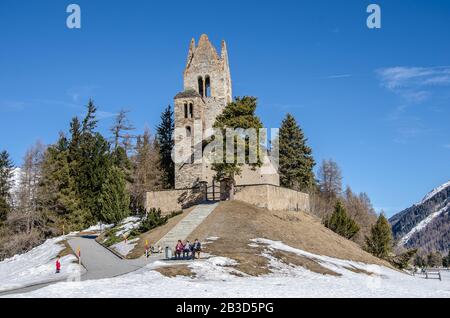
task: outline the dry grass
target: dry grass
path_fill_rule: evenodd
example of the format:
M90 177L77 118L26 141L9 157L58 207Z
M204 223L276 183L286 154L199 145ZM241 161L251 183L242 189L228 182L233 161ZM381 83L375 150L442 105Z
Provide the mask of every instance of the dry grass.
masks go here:
M189 265L182 264L184 265L180 265L166 266L155 269L155 271L156 271L167 277L185 276L190 277L195 277L195 272L194 274L188 266Z
M268 275L271 271L268 263L268 259L260 254L268 248L261 244L257 247L249 246L251 239L260 238L265 238L276 241L281 241L290 246L315 254L370 264L376 264L391 267L388 263L377 258L362 250L359 245L336 234L322 225L320 219L307 213L276 211L269 211L238 201L230 201L221 203L195 231L187 238L191 241L197 238L204 242L210 237L218 237L220 238L203 245L204 252L233 259L239 264L232 267L243 273L254 276ZM282 251L270 251L274 257L287 264L303 267L314 272L326 275L339 276L339 274L326 268L313 259ZM142 235L137 246L131 253L129 257L134 258L141 256L143 252L146 238L152 245L169 231L193 209L191 209L180 215L169 220L167 224ZM178 275L190 276L194 275L187 265L176 265L157 269L164 275L172 277ZM352 267L347 270L368 275L372 273Z
M312 259L284 251L275 251L272 255L282 262L286 264L296 266L300 266L305 268L313 272L325 275L342 276L342 275L331 270L321 265L316 261Z
M250 275L259 276L269 273L267 259L260 255L263 247L257 249L248 245L251 239L264 238L282 242L290 246L316 254L371 264L376 264L390 267L389 264L365 252L355 243L345 239L324 227L319 219L309 214L296 212L269 211L238 201L222 202L216 210L190 235L189 240L198 238L204 242L206 238L215 236L221 238L205 246L205 251L212 254L232 258L239 262L237 269ZM334 275L314 261L304 259L284 253L278 253L279 257L283 256L285 260L305 267L317 272Z
M63 257L69 255L75 255L75 254L72 249L69 245L67 241L68 240L65 240L59 243L59 244L64 246L64 248L63 250L59 252L58 257Z

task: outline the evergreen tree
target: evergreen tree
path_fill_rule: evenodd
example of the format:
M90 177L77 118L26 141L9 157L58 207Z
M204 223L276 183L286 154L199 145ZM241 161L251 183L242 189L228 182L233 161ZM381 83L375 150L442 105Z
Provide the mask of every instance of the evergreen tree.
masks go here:
M279 132L279 166L280 182L282 186L293 189L308 192L313 186L315 182L314 177L313 168L315 164L312 154L312 149L307 145L307 141L302 130L297 123L295 119L291 114L287 114L286 118L282 122Z
M6 220L7 216L11 209L10 202L11 196L10 198L10 193L12 185L13 171L13 164L11 160L7 151L2 151L0 154L0 224Z
M87 105L87 111L85 116L82 122L81 132L84 134L93 134L94 131L97 126L98 121L96 118L97 107L95 105L92 99L90 99Z
M334 211L329 217L324 219L324 225L336 233L348 239L353 238L358 232L360 228L356 222L348 216L346 211L341 201L337 201Z
M60 234L64 228L65 231L79 230L83 226L83 221L79 218L83 213L81 212L80 199L77 195L77 190L74 176L69 158L69 140L61 133L57 143L48 147L42 164L42 177L39 186L39 204L40 208L46 216L50 226L55 234Z
M163 187L166 189L170 189L174 187L175 183L175 170L174 163L172 159L172 151L174 147L174 141L173 137L174 129L174 124L173 113L169 104L161 115L161 121L156 130L157 134L157 139L159 146L160 162L159 164L163 172Z
M391 226L386 218L382 212L378 218L376 223L372 226L371 231L370 237L366 237L366 250L372 254L377 257L386 259L391 251L393 242Z
M227 143L227 129L254 129L257 135L256 137L259 141L259 129L263 127L262 123L256 114L257 98L253 97L245 96L243 97L236 97L234 101L228 104L221 115L217 116L215 123L213 127L220 130L224 149L222 153L223 158L219 158L212 164L212 168L216 173L218 180L227 180L229 183L228 188L229 192L229 196L232 200L234 189L235 177L241 174L241 169L244 163L238 161L238 149L244 147L245 149L245 163L249 164L252 168L256 168L262 165L261 157L259 151L259 144L252 143L247 136L235 136L233 144L234 149L231 153L235 156L231 160L227 160L227 151L226 147ZM256 154L256 162L250 162L250 154Z
M116 224L129 215L129 203L130 198L128 193L126 190L126 184L123 172L117 166L111 166L108 171L105 181L102 185L98 200L99 206L99 220L108 223L112 223Z

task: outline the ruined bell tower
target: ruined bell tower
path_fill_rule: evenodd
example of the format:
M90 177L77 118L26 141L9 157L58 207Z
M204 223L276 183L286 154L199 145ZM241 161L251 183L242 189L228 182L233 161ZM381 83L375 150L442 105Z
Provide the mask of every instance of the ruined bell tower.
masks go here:
M210 168L202 162L193 162L191 157L195 151L201 151L202 140L205 140L208 136L217 116L221 114L226 105L232 101L232 85L226 43L222 41L220 57L205 33L200 38L197 46L193 38L190 44L184 76L184 91L176 95L174 104L175 124L175 151L179 158L185 158L183 163L175 163L175 187L178 189L191 188L202 181L210 182L212 173Z

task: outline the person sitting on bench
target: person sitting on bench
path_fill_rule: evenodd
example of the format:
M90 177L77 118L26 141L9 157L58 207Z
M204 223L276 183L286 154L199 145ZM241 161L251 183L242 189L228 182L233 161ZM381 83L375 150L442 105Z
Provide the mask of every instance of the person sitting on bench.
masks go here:
M184 247L184 246L181 240L178 240L178 242L175 248L175 252L176 258L181 258L181 254L183 253Z
M191 256L192 250L192 246L189 241L190 240L187 240L184 246L183 253L183 258L185 258L189 259Z
M192 248L192 253L193 259L195 259L197 254L197 258L200 259L201 245L201 244L198 239L195 239L195 241Z

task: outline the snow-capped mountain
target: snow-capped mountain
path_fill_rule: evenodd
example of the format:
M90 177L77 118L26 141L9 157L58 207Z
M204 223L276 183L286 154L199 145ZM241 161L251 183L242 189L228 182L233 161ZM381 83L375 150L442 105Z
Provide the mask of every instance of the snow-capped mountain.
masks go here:
M426 195L423 200L409 208L395 215L389 220L392 226L394 236L399 246L403 246L407 248L419 248L427 252L436 250L441 252L446 253L450 250L450 181L436 188Z

